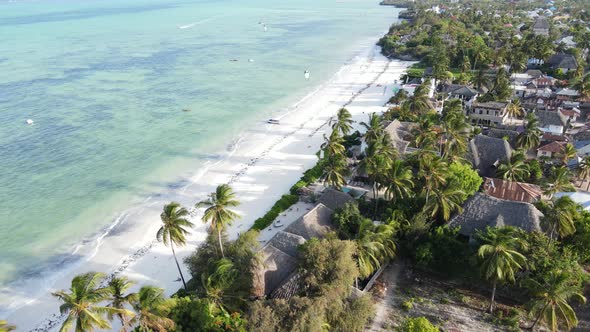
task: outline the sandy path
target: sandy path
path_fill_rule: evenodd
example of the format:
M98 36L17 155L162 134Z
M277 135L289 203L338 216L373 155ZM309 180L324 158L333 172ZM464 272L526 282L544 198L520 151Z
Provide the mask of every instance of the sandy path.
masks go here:
M375 332L384 331L383 325L386 323L389 315L389 308L393 302L395 290L395 285L401 272L402 265L399 261L395 261L388 266L383 272L381 279L385 284L387 288L385 295L380 301L376 303L376 312L371 327L366 331Z

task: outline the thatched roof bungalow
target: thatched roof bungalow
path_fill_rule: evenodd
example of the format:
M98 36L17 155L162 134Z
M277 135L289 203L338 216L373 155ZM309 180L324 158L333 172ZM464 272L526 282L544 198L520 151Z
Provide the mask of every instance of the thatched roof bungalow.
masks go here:
M517 227L530 232L537 231L541 232L541 218L543 215L535 206L529 203L505 200L497 198L481 193L477 193L466 202L463 212L457 215L451 219L449 226L454 227L460 227L460 233L466 236L473 236L477 230L483 231L488 227L499 227L510 226Z
M287 227L286 229L277 233L258 253L260 259L258 264L254 269L253 288L252 295L257 298L276 295L275 297L285 298L285 296L291 296L297 292L292 288L296 286L296 275L298 251L298 247L311 238L320 238L326 236L332 229L331 218L333 210L320 203L310 211Z

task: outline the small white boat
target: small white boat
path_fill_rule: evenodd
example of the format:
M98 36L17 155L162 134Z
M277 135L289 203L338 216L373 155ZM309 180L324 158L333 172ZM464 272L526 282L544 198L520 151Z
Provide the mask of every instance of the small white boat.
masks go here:
M30 125L34 124L34 121L32 119L28 119L24 122L28 125Z
M304 73L304 77L307 81L310 77L310 72L309 70L305 70Z
M266 123L273 124L280 124L280 121L276 119L270 119L266 121L268 122Z

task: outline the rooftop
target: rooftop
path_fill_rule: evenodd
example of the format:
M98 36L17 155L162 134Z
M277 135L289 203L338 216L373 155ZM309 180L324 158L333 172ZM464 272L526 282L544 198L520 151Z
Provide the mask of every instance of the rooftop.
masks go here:
M540 151L542 151L554 153L561 153L567 143L562 141L561 142L555 141L542 146L537 149Z
M515 182L494 178L490 178L486 177L484 180L483 189L486 194L500 199L532 203L540 199L542 195L542 190L539 186L521 182Z
M483 108L500 110L505 108L508 104L507 103L499 102L485 102L483 103L474 103L472 106L472 107L477 108Z
M490 137L482 135L477 135L469 142L469 156L475 169L476 169L481 176L486 176L493 177L495 174L497 165L501 162L509 159L512 153L512 149L509 143L503 139Z
M541 231L540 220L543 214L530 203L505 200L490 196L483 193L477 193L466 202L462 213L452 218L448 225L455 227L460 227L460 233L467 236L471 236L478 230L484 231L488 227L499 227L510 226L517 227L529 232L536 231Z

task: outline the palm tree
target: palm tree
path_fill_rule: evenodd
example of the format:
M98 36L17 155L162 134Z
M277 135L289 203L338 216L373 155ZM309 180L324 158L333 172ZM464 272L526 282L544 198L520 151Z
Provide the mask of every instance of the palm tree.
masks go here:
M399 90L394 96L390 98L389 102L395 104L400 104L408 98L408 96L409 96L407 91L403 89L399 89Z
M328 138L324 133L324 138L325 142L321 146L320 148L323 152L323 156L332 155L344 155L346 150L343 144L344 140L340 135L339 130L333 130L330 136Z
M366 173L372 185L373 195L375 202L375 212L377 207L378 192L384 179L384 173L389 167L392 161L389 155L381 152L382 151L381 144L382 140L379 136L373 143L368 146L365 150L366 157L361 161L360 166L362 170Z
M412 130L412 134L414 138L414 144L415 148L435 150L436 138L437 134L431 121L426 118L424 118L419 121L418 125Z
M455 187L451 186L442 190L437 188L432 191L431 198L424 207L425 211L430 211L430 215L433 219L438 215L440 215L444 221L448 221L452 213L456 211L460 213L462 210L461 204L465 195L463 191Z
M127 291L134 283L127 278L122 276L120 277L113 276L109 281L108 286L111 298L110 299L110 307L123 310L126 305L131 305L135 301L137 297L137 293L131 293L125 294ZM123 312L116 313L122 325L121 331L125 332L130 327L129 323L130 317ZM109 319L112 320L113 319L113 315L109 313Z
M477 74L472 76L471 83L475 85L479 91L482 91L483 86L484 87L489 87L490 82L483 69L482 69L477 72Z
M347 173L349 172L345 158L343 156L333 155L329 155L324 158L324 183L329 186L339 189L346 184L345 176L349 174Z
M175 254L174 245L183 246L186 244L186 236L190 233L185 227L194 227L193 223L188 220L189 212L177 202L172 202L164 206L163 211L160 216L162 223L162 225L157 232L156 237L158 241L163 241L164 245L166 246L170 245L184 288L186 289L186 283L176 256Z
M542 284L530 279L536 289L535 299L531 300L531 304L530 314L536 318L529 330L534 330L535 326L541 321L545 322L553 332L558 331L560 321L569 330L577 326L578 320L575 312L568 302L571 299L576 299L585 304L586 299L580 291L570 283L568 274L562 271L557 270L550 273L549 278Z
M3 320L0 320L0 332L9 332L14 330L17 328L13 325L9 325L7 321Z
M575 191L575 187L572 184L571 177L571 173L567 167L563 166L559 167L552 167L549 179L547 181L544 185L544 194L549 195L549 196L559 192L571 192Z
M138 292L136 300L133 304L133 307L137 313L137 316L130 322L134 325L137 324L140 332L148 332L152 331L159 332L166 332L172 330L175 325L174 321L166 317L168 309L168 304L163 294L163 289L152 286L143 286Z
M514 229L507 227L501 228L488 228L485 233L478 233L482 244L478 250L478 256L481 260L482 275L493 283L491 299L489 310L492 314L494 307L494 299L498 282L515 282L515 274L525 266L527 260L518 250L524 245L515 235Z
M563 238L576 232L575 223L574 223L578 215L578 206L569 196L563 196L552 201L551 207L543 219L547 226L547 230L550 240L553 240L556 234L559 238Z
M510 119L510 123L511 121L512 123L514 118L522 115L523 113L523 108L521 103L519 99L518 99L511 101L507 108L506 107L506 111Z
M340 133L344 136L348 135L352 129L352 125L353 121L350 112L345 108L341 108L338 112L336 118L332 124L332 129Z
M383 127L381 122L381 118L375 113L371 113L369 116L369 120L368 123L362 122L359 124L366 129L364 136L365 142L369 145L383 135Z
M217 231L219 244L222 257L225 257L224 254L221 236L222 231L236 219L240 217L237 213L228 208L240 205L239 201L235 199L235 194L228 184L218 185L215 192L210 194L209 199L197 203L196 208L207 207L202 218L203 222L211 222L211 229Z
M385 176L386 180L385 188L386 186L386 195L394 201L401 198L407 197L411 197L413 193L412 190L414 186L412 170L410 168L405 166L402 160L396 158L392 163L388 170Z
M590 156L586 155L588 156L584 156L579 165L578 170L578 177L583 180L587 180L588 184L586 191L590 189Z
M538 127L538 121L533 113L529 113L526 118L527 121L525 127L524 131L518 135L517 140L517 146L524 149L528 151L529 150L538 147L540 144L540 138L542 134L541 130Z
M497 176L505 180L514 181L524 181L530 174L529 166L525 163L525 159L523 151L515 151L510 158L499 165L496 171Z
M427 205L429 200L429 196L432 190L437 189L446 184L446 179L447 163L439 157L434 154L433 152L420 154L419 162L419 167L418 176L423 179L423 191L426 196L425 204Z
M455 113L450 113L442 124L443 131L442 136L444 140L444 146L443 157L449 160L454 160L463 158L467 150L468 143L469 127L463 116L459 116Z
M205 272L201 276L201 280L206 297L218 308L225 311L223 299L231 295L226 294L229 290L234 281L240 273L235 267L233 262L225 257L213 263L215 264L213 272L209 274Z
M575 148L572 143L567 143L559 154L559 156L561 160L564 165L567 165L568 161L576 157L577 152Z
M110 293L108 288L99 286L106 276L102 273L93 272L89 272L84 274L78 275L72 279L70 290L69 292L63 290L52 293L52 295L58 298L62 303L60 307L60 312L68 315L59 332L66 332L73 328L77 331L85 331L92 332L95 328L102 329L110 329L111 327L105 316L117 314L122 314L126 316L133 316L133 313L125 309L120 309L104 306L100 306L99 303L106 301L110 298Z
M395 231L392 225L385 224L375 225L370 219L364 219L360 224L355 240L357 244L357 260L361 277L366 278L373 274L381 265L384 261L394 257L396 249L394 238Z
M580 98L590 98L590 74L588 74L585 76L574 85L574 87L578 92L580 94Z
M414 94L404 101L401 107L406 107L412 114L419 115L426 113L431 107L428 98L427 88L423 87L424 83L414 90Z

